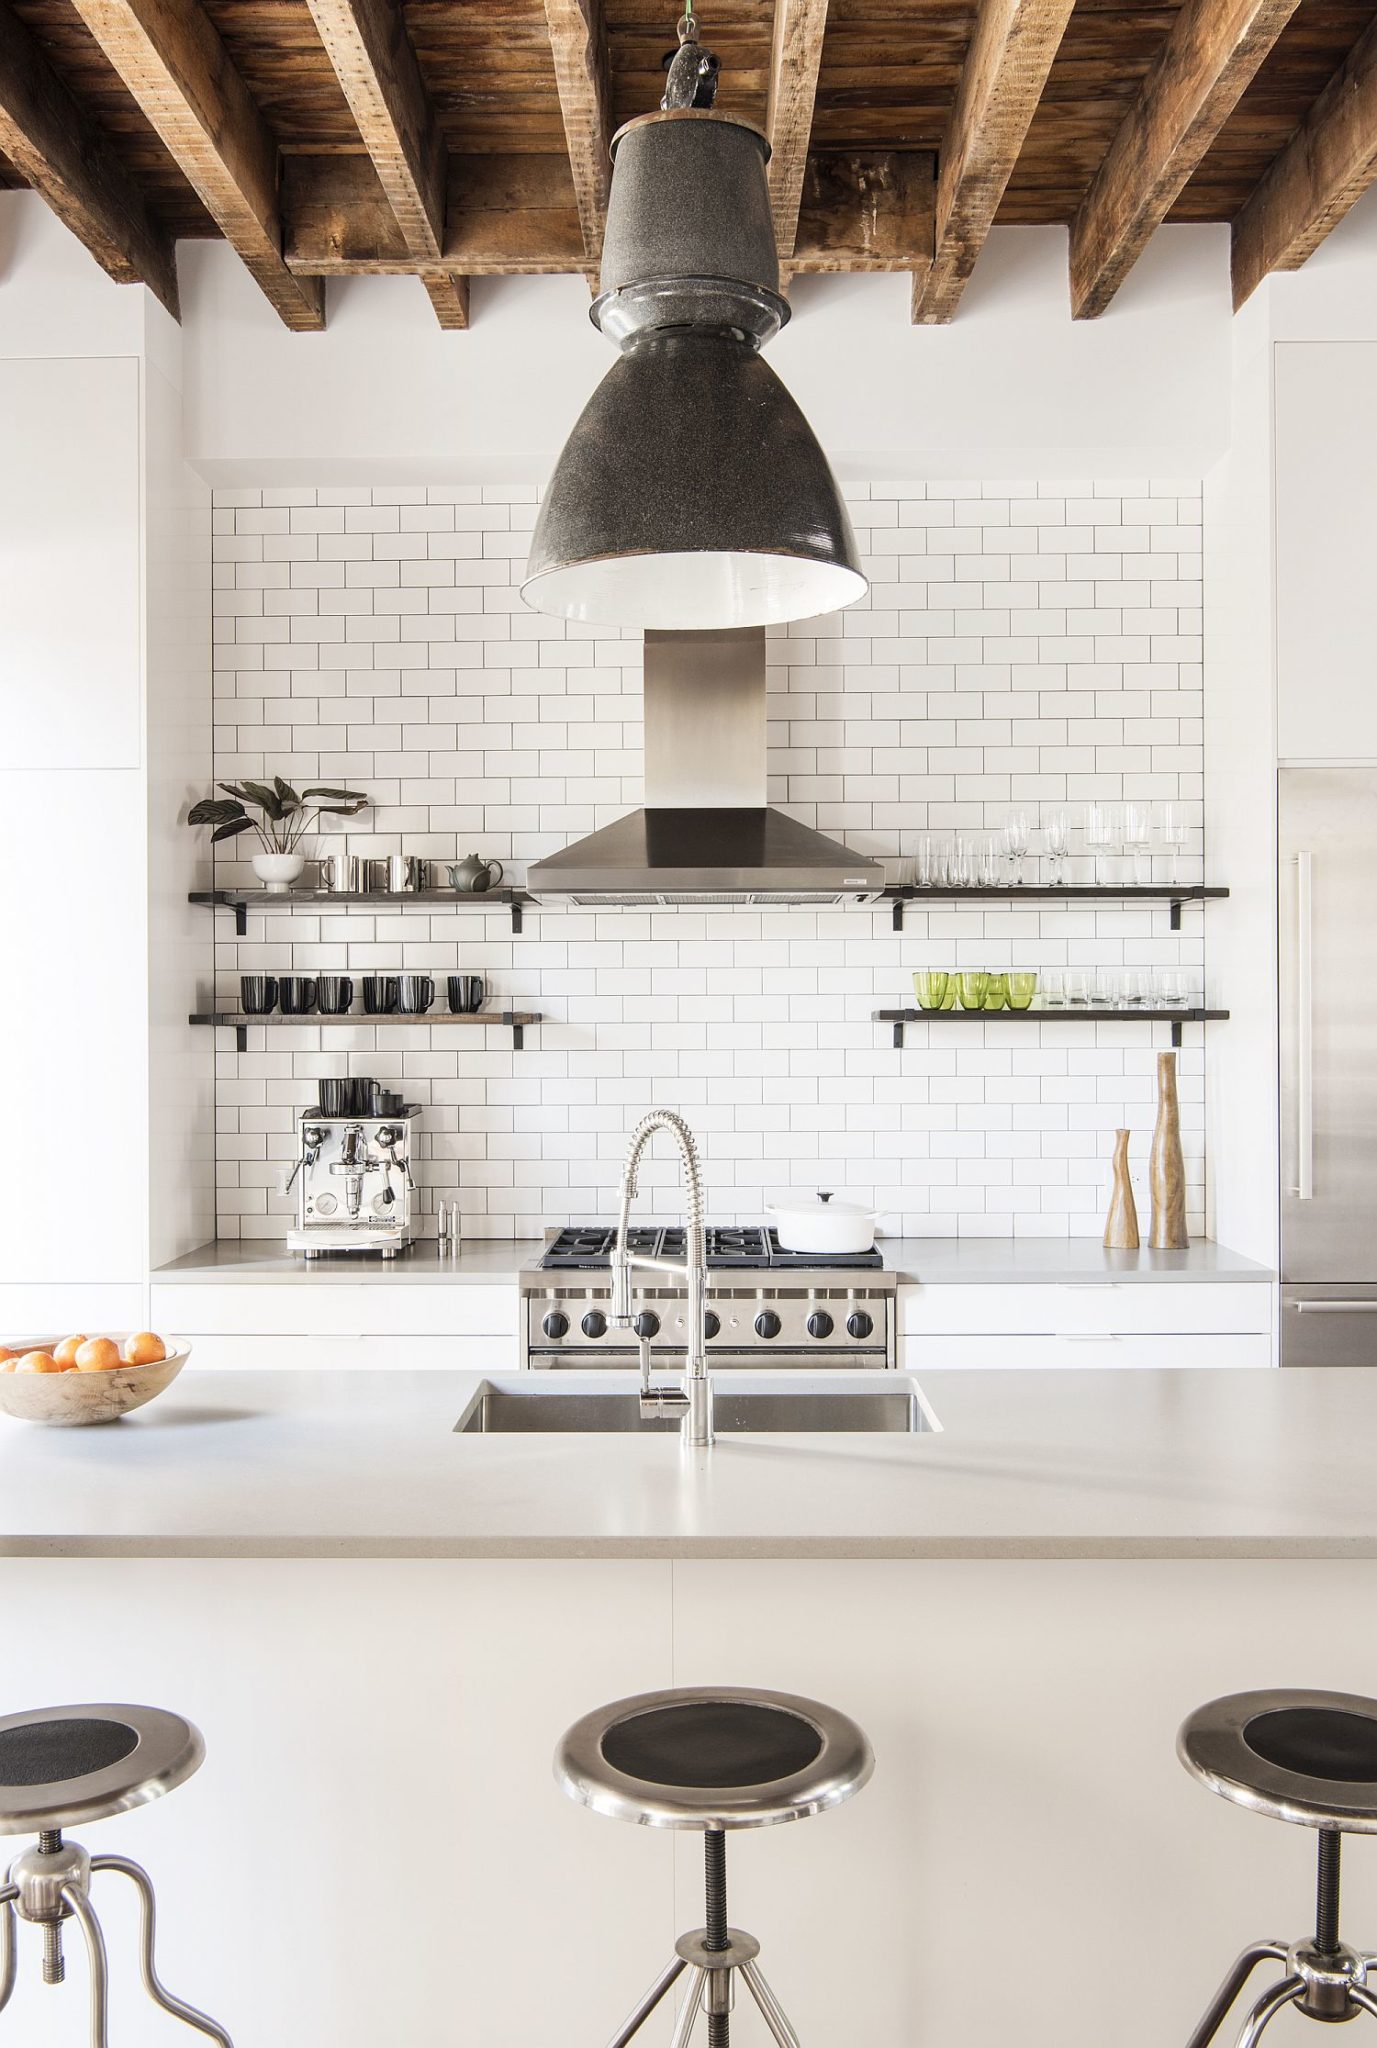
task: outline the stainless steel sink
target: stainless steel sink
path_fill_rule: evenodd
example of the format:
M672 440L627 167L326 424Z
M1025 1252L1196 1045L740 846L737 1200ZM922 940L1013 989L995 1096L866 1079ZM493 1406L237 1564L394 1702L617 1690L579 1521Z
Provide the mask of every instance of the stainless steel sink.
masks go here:
M918 1433L937 1427L915 1382L905 1375L888 1374L857 1380L803 1379L755 1381L717 1376L714 1381L714 1422L717 1433ZM573 1385L562 1379L556 1386L532 1374L481 1382L456 1426L457 1433L675 1433L679 1427L677 1420L645 1420L640 1415L635 1378L628 1375L613 1382Z

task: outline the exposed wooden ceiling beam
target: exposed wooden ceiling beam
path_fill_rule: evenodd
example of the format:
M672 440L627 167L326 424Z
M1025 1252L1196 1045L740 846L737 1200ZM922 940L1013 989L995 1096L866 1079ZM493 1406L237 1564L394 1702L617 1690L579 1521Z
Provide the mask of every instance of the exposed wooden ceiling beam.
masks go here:
M174 317L178 316L177 281L173 245L152 221L141 193L54 73L32 32L0 1L0 150L116 281L145 283Z
M610 180L610 93L602 0L544 0L565 135L585 255L590 266L600 262Z
M808 157L793 255L782 262L788 274L843 271L925 272L933 251L936 159L931 152L861 151L815 154Z
M778 251L783 260L793 255L807 162L827 14L827 0L775 0L772 52L765 131L772 150L768 173L770 194Z
M289 328L316 330L324 326L323 288L317 280L295 277L284 262L277 193L279 159L276 144L200 0L73 0L78 12L216 223Z
M913 320L920 324L939 324L952 319L1021 150L1075 0L982 0L940 153L933 261L925 276L914 281Z
M421 265L420 273L442 327L463 328L468 325L468 283L430 266L442 254L445 206L445 149L396 0L308 0L313 19L409 251Z
M1103 312L1213 142L1298 5L1298 0L1186 0L1136 99L1119 128L1074 221L1070 241L1071 300L1074 318L1092 318Z
M1232 236L1233 303L1237 310L1271 271L1299 269L1377 176L1377 25L1368 28L1311 107L1298 132L1273 162L1234 220Z
M443 247L435 268L447 279L482 274L584 273L586 258L568 162L560 155L481 155L449 157L447 223ZM290 155L284 158L283 202L286 260L298 275L416 274L418 269L375 169L366 156Z

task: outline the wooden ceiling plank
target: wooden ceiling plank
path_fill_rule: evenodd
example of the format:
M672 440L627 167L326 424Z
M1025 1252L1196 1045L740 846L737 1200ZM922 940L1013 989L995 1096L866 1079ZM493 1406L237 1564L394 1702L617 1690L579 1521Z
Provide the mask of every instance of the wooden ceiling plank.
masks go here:
M1103 312L1202 160L1294 13L1300 0L1187 0L1131 108L1121 124L1072 225L1070 243L1071 300L1074 318L1093 318Z
M460 330L468 325L467 283L429 266L443 254L447 154L397 0L308 0L310 11L358 130L394 213L408 251L418 260L423 282L442 327Z
M296 331L318 330L324 326L324 291L318 280L294 276L283 259L281 226L277 206L278 154L275 142L200 0L72 0L80 16L218 226L285 323Z
M916 324L942 324L952 319L1015 165L1073 9L1074 0L981 0L939 159L934 258L924 277L914 279L913 318Z
M611 172L610 151L611 136L609 71L602 0L545 0L545 9L567 147L585 253L590 265L600 262Z
M768 171L770 195L778 252L786 261L794 251L806 170L826 24L828 0L775 0L772 54L765 130L772 150Z
M55 74L32 32L0 1L0 151L116 281L145 283L174 317L180 317L174 247L152 220L141 192Z
M788 275L837 271L924 272L933 255L936 157L929 151L854 151L812 154L807 165L793 254L782 263Z
M586 258L565 158L518 155L450 156L448 169L449 199L445 254L438 264L421 271L428 288L446 283L461 294L470 276L489 274L583 274ZM283 207L287 261L298 274L316 276L364 274L415 275L417 270L374 168L366 157L293 154L284 159Z
M1238 309L1270 272L1298 270L1377 177L1377 26L1376 22L1364 33L1314 102L1296 134L1270 166L1234 220L1232 234L1233 304Z

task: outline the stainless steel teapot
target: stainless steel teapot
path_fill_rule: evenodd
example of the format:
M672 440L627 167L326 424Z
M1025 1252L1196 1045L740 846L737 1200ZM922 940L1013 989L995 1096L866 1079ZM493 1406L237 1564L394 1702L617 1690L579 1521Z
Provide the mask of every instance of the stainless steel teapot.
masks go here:
M475 854L471 854L461 862L448 865L447 871L450 884L456 891L468 893L482 893L501 882L504 870L500 861L485 862Z

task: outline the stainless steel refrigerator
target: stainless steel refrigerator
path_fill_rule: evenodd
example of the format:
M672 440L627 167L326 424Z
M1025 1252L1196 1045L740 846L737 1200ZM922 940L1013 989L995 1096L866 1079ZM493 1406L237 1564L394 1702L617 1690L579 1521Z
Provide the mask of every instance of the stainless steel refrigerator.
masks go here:
M1280 779L1280 952L1282 1365L1377 1365L1377 768L1340 767L1283 769Z

